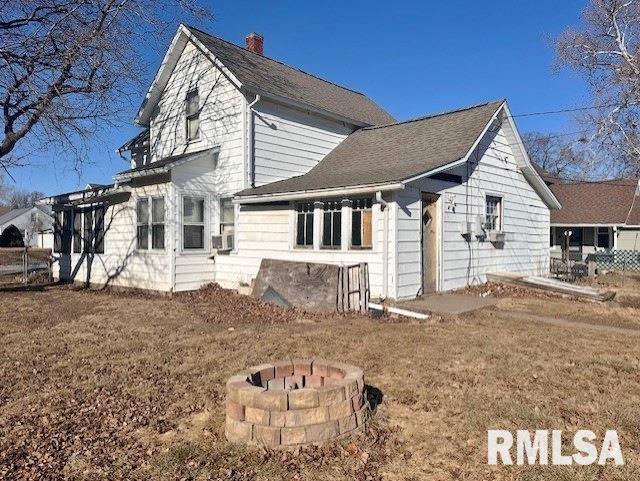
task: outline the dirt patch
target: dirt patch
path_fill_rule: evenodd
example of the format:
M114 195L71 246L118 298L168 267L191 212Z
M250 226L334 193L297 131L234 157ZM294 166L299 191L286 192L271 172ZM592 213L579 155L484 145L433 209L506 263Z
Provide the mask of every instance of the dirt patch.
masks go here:
M470 286L454 291L454 292L464 294L475 295L481 297L511 298L542 299L552 298L553 299L559 299L564 298L566 299L579 300L565 294L524 287L492 282L487 282L485 284Z

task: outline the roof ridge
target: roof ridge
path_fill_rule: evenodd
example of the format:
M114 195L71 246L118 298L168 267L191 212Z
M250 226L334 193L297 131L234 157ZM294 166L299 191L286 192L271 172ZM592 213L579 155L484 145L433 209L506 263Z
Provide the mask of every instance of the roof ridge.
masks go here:
M451 114L457 113L482 107L492 104L497 103L501 103L505 102L505 99L498 99L500 100L489 101L481 103L446 111L443 111L414 118L402 121L381 125L377 125L365 127L360 130L372 130L382 128L395 126L404 124L426 120L433 118Z
M557 185L570 185L593 184L603 184L615 186L623 186L627 187L632 186L631 182L636 184L632 184L637 185L638 181L637 179L629 178L617 178L615 179L586 180L580 180L560 179L564 182L558 182Z
M299 72L306 75L348 91L362 96L368 98L363 92L356 90L326 79L283 62L265 55L258 54L254 52L225 39L218 37L193 26L185 24L185 27L191 30L194 30L208 36L251 54L256 56L279 64L283 66Z

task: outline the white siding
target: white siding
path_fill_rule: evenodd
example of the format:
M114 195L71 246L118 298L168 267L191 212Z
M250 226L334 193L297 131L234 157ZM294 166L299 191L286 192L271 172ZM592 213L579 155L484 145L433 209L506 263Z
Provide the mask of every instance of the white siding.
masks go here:
M348 250L345 245L343 250L306 249L294 247L295 217L292 207L288 205L274 206L243 206L239 214L237 229L238 250L228 255L216 255L216 281L224 287L236 288L241 284L250 284L251 280L256 277L260 263L263 258L342 265L349 265L365 262L369 263L370 283L373 296L380 296L382 291L383 256L382 245L384 237L383 228L383 215L378 204L374 204L373 212L374 244L372 250ZM389 211L390 235L394 224L394 212L390 206ZM393 291L393 273L388 272L389 290ZM316 215L315 229L319 229L319 220ZM343 232L351 227L343 222ZM390 263L393 258L392 249L389 254Z
M65 280L72 279L78 282L85 282L87 278L87 268L90 267L90 283L98 286L106 284L117 286L169 291L171 287L169 275L170 269L171 222L173 207L169 201L169 184L164 183L132 189L132 194L128 201L111 206L106 210L105 223L104 254L85 255L77 253L66 255L55 254L54 276ZM136 202L139 197L156 196L165 196L165 217L167 221L165 227L165 251L136 251Z
M257 186L306 173L353 131L353 127L341 122L327 119L314 114L304 112L263 100L256 105L254 116L254 141L255 185Z
M504 129L500 128L496 134L488 133L471 157L468 166L463 166L450 173L463 175L463 183L459 185L429 179L416 181L395 197L398 203L398 298L414 297L421 286L420 219L420 202L421 192L440 193L441 240L440 282L440 290L448 290L485 282L487 272L506 271L543 275L548 272L549 256L549 209L518 168L512 148L506 140ZM482 241L474 236L469 243L461 234L460 225L466 221L474 221L478 214L484 220L485 198L486 194L502 196L506 241L502 247L495 246L487 240Z
M224 71L219 68L189 41L182 53L154 110L150 124L150 139L153 162L169 156L198 151L225 144L226 152L221 155L242 157L241 138L243 104L245 100L241 93L231 82ZM186 141L186 106L185 101L188 91L198 88L201 109L200 114L200 135L198 140ZM242 161L237 166L242 170Z

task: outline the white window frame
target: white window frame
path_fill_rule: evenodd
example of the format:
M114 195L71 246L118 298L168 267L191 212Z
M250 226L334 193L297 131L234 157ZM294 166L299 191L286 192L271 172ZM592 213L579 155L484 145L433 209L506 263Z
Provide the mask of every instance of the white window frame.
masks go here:
M168 232L167 227L167 196L163 194L156 194L158 195L137 196L135 202L135 206L136 220L134 228L135 230L136 245L135 250L140 253L162 253L166 251L167 247L167 236ZM153 248L153 200L161 198L164 200L164 220L162 224L164 225L164 239L163 248ZM147 200L148 221L147 224L148 228L147 235L147 249L140 249L138 246L138 226L143 224L138 223L138 202L142 200ZM161 224L160 222L155 222L156 225Z
M316 220L316 202L312 201L307 202L301 201L292 203L294 216L293 223L293 245L295 249L313 250L315 246ZM311 215L313 220L312 227L311 244L298 244L297 240L298 220L298 214L304 214L305 222L306 226L307 216ZM298 212L298 206L308 204L311 206L311 210L307 212Z
M201 108L200 101L200 97L198 88L194 88L189 90L186 94L185 99L185 136L187 143L196 141L200 140L201 135L200 120L200 112ZM196 117L198 121L198 127L197 132L195 136L190 136L190 129L189 125L190 121ZM193 96L197 96L198 104L195 112L189 112L189 98Z
M491 193L487 193L485 196L484 212L485 222L485 228L487 232L504 232L504 197L502 196ZM497 226L494 225L492 229L489 226L489 214L488 212L489 202L489 198L498 200L497 207L498 212L493 214L496 219Z
M344 200L342 199L328 200L323 200L322 204L320 224L321 227L320 232L320 249L325 250L341 250L344 243L344 239L343 232L345 219L343 206ZM324 217L326 212L331 212L340 213L340 245L323 245L324 235ZM337 208L333 210L327 211L324 208L327 203L333 203L337 204ZM333 219L331 224L333 228ZM333 234L332 236L331 235L333 241Z
M349 248L352 250L363 251L369 251L373 250L374 240L375 234L373 208L375 204L373 197L356 197L358 198L349 199L351 207L349 218ZM371 245L362 245L363 229L364 225L363 216L361 213L361 223L360 227L361 245L353 245L353 218L354 212L365 212L368 211L371 213ZM362 202L366 203L367 201L371 204L369 207L361 208L357 208L356 205L358 202Z
M181 242L180 240L181 253L187 254L192 253L199 253L206 252L209 248L210 236L208 226L208 211L209 201L208 196L204 195L201 193L192 193L186 192L179 195L180 223L180 234ZM203 225L203 248L185 248L184 243L184 228L185 224L184 219L184 198L203 199L203 223L196 223L190 222L186 225Z

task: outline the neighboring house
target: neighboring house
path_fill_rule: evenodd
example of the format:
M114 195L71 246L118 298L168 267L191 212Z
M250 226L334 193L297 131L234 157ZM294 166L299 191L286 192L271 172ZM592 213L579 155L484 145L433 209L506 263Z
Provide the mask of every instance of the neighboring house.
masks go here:
M111 186L97 186L47 199L56 213L56 250L59 254L58 277L169 291L191 290L211 281L231 288L251 282L264 258L339 264L369 263L371 295L399 299L485 281L485 273L498 270L546 275L549 264L548 236L551 210L561 205L531 165L505 101L493 102L399 123L366 96L262 56L262 37L251 33L244 49L190 27L180 26L135 120L146 129L119 150L131 155L131 168L116 175Z
M599 251L612 250L640 251L640 184L638 179L625 179L589 182L569 182L548 178L547 182L562 205L562 209L551 212L551 227L550 244L553 257L560 257L568 239L568 249L572 259L583 259L589 254Z
M50 208L46 206L37 205L37 206L15 209L11 210L0 216L0 233L10 226L15 226L22 234L25 245L36 247L53 248L53 221Z

